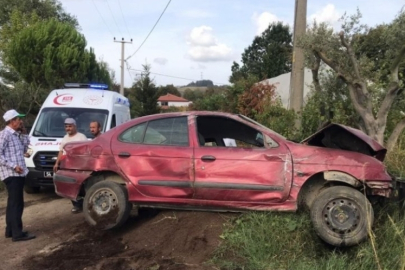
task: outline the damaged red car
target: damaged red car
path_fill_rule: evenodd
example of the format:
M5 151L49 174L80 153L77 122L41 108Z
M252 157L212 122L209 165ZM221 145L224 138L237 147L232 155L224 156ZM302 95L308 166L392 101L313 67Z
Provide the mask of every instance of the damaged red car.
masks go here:
M300 208L309 209L312 222L316 232L325 242L335 246L353 246L366 239L374 218L372 202L377 199L391 196L394 182L382 162L386 153L386 149L359 130L336 124L329 125L301 143L293 142L260 124L242 115L213 112L192 112L182 113L165 113L136 118L109 131L92 141L68 143L65 147L66 157L60 164L60 170L53 176L57 195L74 200L84 199L84 215L88 223L102 229L109 229L122 225L127 219L132 207L144 207L220 211L258 210L263 211L295 211Z

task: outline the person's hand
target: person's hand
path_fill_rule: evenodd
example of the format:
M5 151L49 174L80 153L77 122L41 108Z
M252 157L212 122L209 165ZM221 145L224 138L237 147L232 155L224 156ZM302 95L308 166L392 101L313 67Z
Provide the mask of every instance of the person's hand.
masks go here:
M22 174L24 172L22 168L20 166L16 166L14 169L16 173L17 172L18 174Z
M53 168L53 172L56 173L58 169L59 165L57 164L55 164Z

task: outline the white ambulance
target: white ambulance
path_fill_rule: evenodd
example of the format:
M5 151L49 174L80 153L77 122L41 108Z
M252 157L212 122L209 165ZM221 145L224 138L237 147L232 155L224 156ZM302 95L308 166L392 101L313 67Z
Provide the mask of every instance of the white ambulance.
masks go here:
M75 118L78 132L85 134L89 139L93 138L88 128L91 121L97 121L102 125L102 133L131 119L130 118L129 102L128 99L116 92L107 90L108 86L104 84L88 84L70 83L65 85L65 88L51 91L44 103L30 131L30 145L28 151L30 157L24 159L29 170L26 180L25 191L28 193L35 193L39 191L41 186L53 186L53 167L55 163L61 141L66 133L64 127L64 119L69 118Z

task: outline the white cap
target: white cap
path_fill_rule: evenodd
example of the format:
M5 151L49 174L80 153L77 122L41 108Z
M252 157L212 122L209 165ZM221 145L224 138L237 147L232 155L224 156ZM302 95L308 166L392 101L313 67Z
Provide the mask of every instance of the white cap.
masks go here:
M16 111L17 110L12 109L10 110L8 110L3 116L3 117L6 122L11 120L15 118L16 117L25 117L25 114L21 114Z
M71 124L76 126L76 122L75 119L71 118L66 118L64 122L64 124Z

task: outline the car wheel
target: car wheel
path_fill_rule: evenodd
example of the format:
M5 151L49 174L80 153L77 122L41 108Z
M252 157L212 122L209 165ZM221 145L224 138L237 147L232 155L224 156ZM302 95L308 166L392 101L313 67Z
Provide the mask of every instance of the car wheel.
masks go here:
M326 242L334 246L340 247L347 246L353 246L363 241L367 238L369 229L372 225L374 220L374 213L371 205L369 201L364 195L354 188L343 186L334 186L321 191L311 206L311 219L315 230L318 236Z
M128 218L131 209L131 205L128 201L128 196L126 188L123 186L114 182L108 181L100 181L91 186L87 192L84 199L83 210L86 220L89 224L103 230L115 228L121 226Z
M40 187L35 187L24 185L24 191L28 194L35 194L40 192Z

